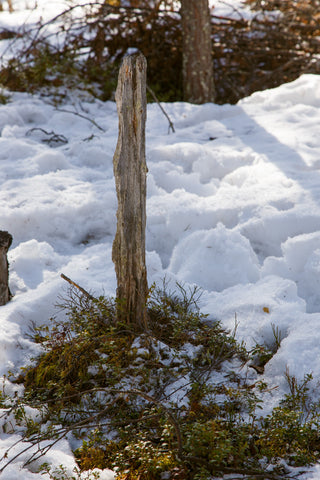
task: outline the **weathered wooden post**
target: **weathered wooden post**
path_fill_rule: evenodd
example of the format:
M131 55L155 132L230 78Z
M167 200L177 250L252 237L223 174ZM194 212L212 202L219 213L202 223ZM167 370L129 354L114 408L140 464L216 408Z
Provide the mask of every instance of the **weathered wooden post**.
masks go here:
M146 305L148 290L145 260L146 195L146 175L147 171L145 153L146 91L146 72L147 66L145 57L140 53L125 56L119 72L118 83L116 93L116 100L119 119L119 128L118 141L113 160L116 188L118 201L117 222L117 229L112 250L112 259L115 265L117 283L118 319L144 328L147 322Z
M9 279L8 266L7 253L10 246L12 242L12 236L6 231L0 231L0 306L4 305L10 300L11 296L9 288Z

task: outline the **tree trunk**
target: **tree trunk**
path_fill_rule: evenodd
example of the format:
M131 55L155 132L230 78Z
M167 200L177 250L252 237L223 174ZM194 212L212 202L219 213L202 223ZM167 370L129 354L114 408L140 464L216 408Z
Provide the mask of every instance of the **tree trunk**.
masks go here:
M118 84L116 92L116 100L119 119L119 130L118 141L113 160L116 188L118 201L117 222L117 232L113 243L112 256L117 278L117 289L118 319L144 328L146 324L146 301L148 292L147 277L145 262L146 194L146 174L147 170L145 155L146 90L146 58L139 52L125 57L119 73Z
M12 236L8 232L4 231L0 231L0 305L4 305L10 300L11 296L8 283L9 283L8 263L7 258L7 253L10 246L12 242Z
M182 30L183 40L183 80L184 100L196 104L202 104L208 102L213 102L215 97L212 51L211 28L211 18L208 4L208 0L181 0L181 7Z

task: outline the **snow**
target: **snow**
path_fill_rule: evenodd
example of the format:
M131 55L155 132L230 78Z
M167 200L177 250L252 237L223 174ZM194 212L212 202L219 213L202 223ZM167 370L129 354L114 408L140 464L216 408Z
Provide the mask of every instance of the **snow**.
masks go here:
M214 16L220 17L233 18L237 20L242 19L251 19L254 15L252 11L250 10L248 6L244 5L244 0L209 0L209 5L211 12Z
M274 89L256 93L233 106L209 104L198 106L180 102L163 105L174 123L176 134L168 133L168 123L156 103L148 106L147 133L148 190L147 207L147 259L148 281L160 284L165 276L169 281L202 287L201 310L220 321L251 349L256 343L272 343L274 327L281 334L281 347L266 366L264 376L258 376L251 368L248 374L254 379L263 379L271 387L264 411L275 406L286 390L285 371L301 380L308 372L313 374L315 387L320 376L320 233L320 76L304 75L297 80ZM31 323L44 324L56 313L54 304L67 287L59 275L63 273L94 294L115 295L116 282L111 252L116 226L116 199L112 161L117 139L118 118L115 103L69 97L68 104L58 109L46 98L11 92L11 102L0 106L0 176L1 228L13 234L13 245L9 251L10 271L10 287L14 296L11 302L0 309L0 375L19 370L38 351L27 335ZM71 472L75 465L69 443L64 439L45 457L57 468L62 462ZM2 473L3 480L49 478L22 467L23 459L19 458ZM0 456L16 440L15 435L0 433ZM320 465L299 476L303 480L317 480L320 476ZM12 18L6 11L0 14L0 22L7 22L23 18L16 12ZM106 470L99 476L103 480L111 480L114 474ZM59 135L60 142L48 141L54 134ZM219 14L223 14L227 2L221 2ZM44 3L39 2L41 15Z
M231 286L243 283L245 284L254 282L259 279L259 273L258 260L251 246L249 241L238 232L233 230L229 230L223 225L219 223L216 228L208 230L197 230L178 242L173 251L171 260L169 266L169 270L177 275L178 278L184 281L196 284L207 290L222 291ZM223 271L223 276L217 276L217 271Z

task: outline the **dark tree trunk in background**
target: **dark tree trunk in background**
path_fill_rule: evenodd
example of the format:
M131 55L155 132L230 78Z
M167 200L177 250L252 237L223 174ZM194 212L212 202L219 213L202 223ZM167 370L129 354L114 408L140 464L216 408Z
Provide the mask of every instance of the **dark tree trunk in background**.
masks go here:
M211 18L208 4L208 0L181 0L181 10L183 43L183 80L184 100L196 104L201 104L214 101L215 95L213 71L212 46L211 33Z
M9 288L9 275L8 268L7 253L10 246L12 242L12 236L6 231L0 231L0 305L4 305L10 300L11 296Z
M117 283L118 319L130 323L143 327L146 327L146 302L148 291L145 257L146 198L146 175L147 171L145 155L146 90L146 58L139 53L125 57L119 73L118 84L116 92L116 100L119 119L119 132L118 141L113 161L118 204L117 219L117 232L113 243L112 256L116 271Z

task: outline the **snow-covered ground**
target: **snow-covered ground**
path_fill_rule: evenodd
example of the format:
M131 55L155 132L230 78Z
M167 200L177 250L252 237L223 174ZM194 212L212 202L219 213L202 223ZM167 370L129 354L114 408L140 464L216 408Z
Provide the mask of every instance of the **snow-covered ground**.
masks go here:
M313 373L316 388L320 375L320 76L306 75L276 89L256 93L233 106L211 104L196 106L185 103L165 104L177 132L168 134L168 123L156 103L148 106L147 133L148 190L147 211L147 263L149 283L161 283L164 278L204 288L201 309L233 330L237 323L237 337L251 347L257 343L272 342L274 327L281 333L281 347L266 367L262 378L270 385L270 394L266 397L265 412L274 407L286 390L285 371L301 380L306 373ZM57 298L67 287L59 275L63 273L94 294L115 295L116 284L111 249L116 227L116 200L112 160L117 138L118 121L115 103L71 98L69 103L56 109L47 99L14 92L8 104L0 106L0 174L1 230L8 230L13 236L13 244L9 252L11 289L14 297L10 303L0 308L0 375L19 370L37 350L27 336L32 321L42 325L54 314ZM46 458L56 466L63 464L72 469L75 465L69 444L65 439ZM1 475L4 480L49 478L21 468L22 460L18 459ZM0 433L0 456L16 440L16 436ZM299 480L320 479L320 466L315 466ZM112 473L105 471L101 473L101 480L113 479ZM0 14L0 23L10 16L5 12ZM58 135L58 142L48 142L54 134ZM248 375L258 378L254 370L249 368Z

